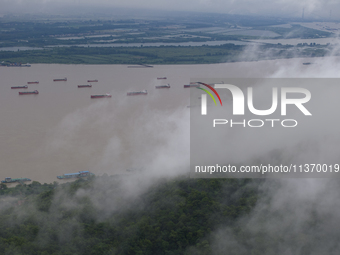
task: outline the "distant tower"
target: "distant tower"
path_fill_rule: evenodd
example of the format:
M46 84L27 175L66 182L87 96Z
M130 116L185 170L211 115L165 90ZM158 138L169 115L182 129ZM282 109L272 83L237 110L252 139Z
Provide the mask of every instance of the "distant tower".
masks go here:
M302 20L304 20L304 9L303 7L302 16Z

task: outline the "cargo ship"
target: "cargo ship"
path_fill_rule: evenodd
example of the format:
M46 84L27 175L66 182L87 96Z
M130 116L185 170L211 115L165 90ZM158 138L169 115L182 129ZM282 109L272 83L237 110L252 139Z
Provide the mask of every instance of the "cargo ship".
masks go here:
M103 95L91 95L91 98L110 98L113 96L107 93Z
M91 85L78 85L78 88L91 87L93 86Z
M64 79L53 79L54 82L59 81L67 81L67 78L62 78Z
M22 86L14 86L10 88L12 89L26 89L29 87L26 85Z
M86 82L98 82L98 80L96 79L94 80L89 80Z
M19 92L19 95L35 94L39 94L40 93L36 90L32 91L22 92Z
M11 177L6 177L5 180L2 180L1 183L12 183L17 182L22 183L27 181L31 181L31 179L27 178L16 178L12 179Z
M197 87L199 87L199 84L187 84L189 85L184 85L184 88Z
M144 91L134 92L129 92L128 91L127 96L142 95L147 95L147 90L142 90Z
M129 66L126 67L130 68L145 68L143 67L148 68L153 68L153 66L144 64L137 64L139 65Z
M167 77L157 77L157 80L167 79Z
M32 66L28 63L26 64L16 63L11 63L6 66L8 67L30 67Z
M163 85L155 86L156 89L169 88L170 88L170 84L166 84L168 85Z
M27 84L39 84L39 81L33 81L31 82L27 82Z
M79 178L93 176L95 175L89 171L80 171L76 173L73 173L65 174L61 176L57 176L58 179L64 179Z

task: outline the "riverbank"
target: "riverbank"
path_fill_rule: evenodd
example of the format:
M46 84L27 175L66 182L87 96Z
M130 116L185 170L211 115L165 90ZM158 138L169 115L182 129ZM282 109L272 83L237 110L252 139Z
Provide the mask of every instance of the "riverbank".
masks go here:
M174 64L205 64L250 61L306 57L322 57L327 55L332 49L330 45L303 45L299 46L274 44L259 45L255 44L251 46L230 44L215 46L191 46L185 47L179 46L143 47L122 47L118 48L112 47L67 47L45 48L41 50L17 51L0 51L0 62L5 65L11 63L32 63L65 64L149 64L153 65Z

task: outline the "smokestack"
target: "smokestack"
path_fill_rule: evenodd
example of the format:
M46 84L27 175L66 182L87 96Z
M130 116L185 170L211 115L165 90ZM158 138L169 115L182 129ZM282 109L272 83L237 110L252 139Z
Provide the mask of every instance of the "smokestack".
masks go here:
M304 20L304 9L303 7L302 16L302 20Z

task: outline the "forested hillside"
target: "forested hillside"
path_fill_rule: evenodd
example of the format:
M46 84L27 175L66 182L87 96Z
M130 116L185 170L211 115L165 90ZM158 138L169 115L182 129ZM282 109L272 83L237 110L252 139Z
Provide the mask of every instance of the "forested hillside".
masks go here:
M248 214L255 205L259 194L258 187L261 181L233 179L188 179L184 178L160 180L137 193L127 195L122 185L122 177L116 176L104 176L86 180L80 180L70 183L60 184L41 184L35 181L31 184L8 189L5 185L0 191L1 195L0 228L0 249L3 254L151 254L209 254L213 252L210 244L212 240L210 234L223 226L230 226L236 236L241 232L235 221Z

